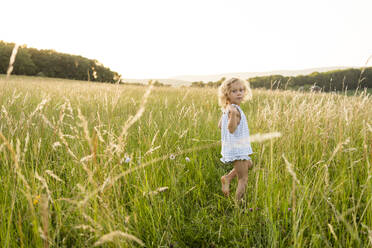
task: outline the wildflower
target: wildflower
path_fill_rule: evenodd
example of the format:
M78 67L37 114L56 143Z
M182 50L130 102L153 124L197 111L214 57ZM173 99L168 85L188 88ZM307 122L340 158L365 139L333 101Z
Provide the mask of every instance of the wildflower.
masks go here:
M120 160L120 164L124 163L122 162L129 163L131 160L131 158L127 156L126 156Z
M254 210L251 208L249 208L249 211L252 212Z
M34 205L38 204L38 203L41 198L41 196L39 195L37 195L34 200L33 203Z
M175 158L175 155L171 154L169 158L172 160L176 159Z
M291 211L293 209L289 208L288 207L288 211Z
M186 162L190 162L190 158L188 157L185 158Z

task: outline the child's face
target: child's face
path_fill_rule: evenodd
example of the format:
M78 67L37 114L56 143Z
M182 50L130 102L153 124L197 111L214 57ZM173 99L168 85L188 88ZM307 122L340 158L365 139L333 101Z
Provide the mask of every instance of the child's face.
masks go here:
M243 84L239 82L233 82L235 83L231 84L230 90L228 94L228 99L230 104L233 104L240 105L240 104L244 98L245 92L245 88Z

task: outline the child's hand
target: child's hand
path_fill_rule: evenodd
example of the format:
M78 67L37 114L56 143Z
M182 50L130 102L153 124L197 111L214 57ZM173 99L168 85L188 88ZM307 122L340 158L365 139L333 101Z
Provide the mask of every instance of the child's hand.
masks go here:
M230 133L234 133L236 129L240 122L240 118L241 119L239 110L234 106L230 104L227 106L228 112L229 110L228 119L228 129Z
M227 107L228 112L232 114L235 114L233 113L237 114L238 112L237 108L231 104L230 103Z

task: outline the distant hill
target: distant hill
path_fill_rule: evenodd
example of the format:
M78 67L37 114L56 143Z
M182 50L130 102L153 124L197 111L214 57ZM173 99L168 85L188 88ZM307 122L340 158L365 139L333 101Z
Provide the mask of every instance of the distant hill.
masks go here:
M281 70L262 72L246 72L226 73L210 75L186 75L173 77L173 79L189 81L189 82L202 81L206 82L211 81L216 81L224 77L228 78L231 77L238 77L246 79L261 76L279 75L286 76L292 76L305 75L310 74L314 72L325 72L335 70L340 70L349 68L351 67L325 67L321 68L314 68L299 70Z
M175 86L187 86L192 84L190 83L192 82L179 79L142 79L133 79L123 78L122 77L121 82L131 83L135 83L148 84L149 81L152 80L153 82L157 81L164 84Z
M324 92L352 90L364 90L369 88L372 89L372 67L364 67L362 68L356 68L336 69L330 70L328 67L326 71L322 72L323 68L310 73L313 70L302 70L300 75L294 76L298 73L279 71L271 72L266 76L257 76L248 78L251 88L257 88L291 90L298 90L307 91L311 90L316 86L320 90ZM215 88L221 86L224 77L223 77L218 80L205 82L203 81L196 81L192 82L192 86L197 87L211 87ZM223 76L232 76L248 77L247 74L234 75L232 74L226 74ZM307 73L305 76L303 72ZM289 76L283 76L285 75L291 75Z
M186 86L191 85L192 82L201 81L206 83L210 81L217 81L224 77L228 78L231 77L240 77L245 79L262 76L278 75L287 76L292 76L305 75L310 74L314 72L324 72L336 70L341 70L351 68L349 67L344 67L338 66L340 67L330 67L314 68L299 70L281 70L261 72L246 72L226 73L207 75L182 75L164 79L151 79L158 82L165 84L169 84L173 86L180 86L184 85ZM148 84L149 79L129 79L125 78L121 80L123 82Z

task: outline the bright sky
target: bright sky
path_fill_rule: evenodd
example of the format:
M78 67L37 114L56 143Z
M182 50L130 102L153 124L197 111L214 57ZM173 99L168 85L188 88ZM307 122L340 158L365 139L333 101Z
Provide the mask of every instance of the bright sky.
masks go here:
M61 1L45 0L10 0L1 2L0 24L0 39L9 42L16 42L41 49L53 49L59 52L81 55L91 59L96 59L111 69L120 73L125 78L166 78L180 75L215 74L233 72L256 72L278 70L291 70L333 66L364 66L372 52L372 0L182 0L89 0L65 0Z

